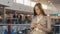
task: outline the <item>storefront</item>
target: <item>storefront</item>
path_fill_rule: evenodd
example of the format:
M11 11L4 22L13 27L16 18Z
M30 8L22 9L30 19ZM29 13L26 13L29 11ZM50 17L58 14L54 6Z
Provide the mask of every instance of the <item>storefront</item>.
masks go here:
M50 15L51 19L52 25L53 34L59 34L60 32L60 18L59 14L52 14Z

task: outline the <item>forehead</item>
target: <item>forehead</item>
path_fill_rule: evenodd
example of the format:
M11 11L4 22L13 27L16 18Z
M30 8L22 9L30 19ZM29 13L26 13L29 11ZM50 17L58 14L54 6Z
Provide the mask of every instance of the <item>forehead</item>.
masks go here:
M39 9L39 7L37 6L35 6L35 9Z

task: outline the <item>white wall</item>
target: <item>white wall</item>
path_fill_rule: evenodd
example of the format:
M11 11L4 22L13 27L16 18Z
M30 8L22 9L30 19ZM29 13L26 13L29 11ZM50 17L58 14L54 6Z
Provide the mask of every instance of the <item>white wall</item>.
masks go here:
M5 8L8 9L10 9L14 10L23 11L31 12L32 10L32 8L31 7L20 4L14 3L14 1L12 0L0 0L0 4L10 6ZM9 2L9 3L8 4L8 2Z
M6 7L6 9L9 9L21 11L32 12L33 12L33 8L22 4L13 3L15 2L12 0L0 0L0 4L6 5L10 7ZM46 10L45 9L45 13L49 14L56 13L60 13L59 11L55 11L54 8L51 8L51 10L48 10L49 8ZM8 4L8 2L9 2L9 3Z
M7 5L8 6L12 6L13 2L13 0L0 0L0 4ZM9 2L9 3L8 4L8 2Z

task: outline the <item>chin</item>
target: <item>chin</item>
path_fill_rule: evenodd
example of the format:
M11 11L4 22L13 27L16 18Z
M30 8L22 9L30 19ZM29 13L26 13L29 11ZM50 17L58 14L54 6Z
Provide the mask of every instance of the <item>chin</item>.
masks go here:
M36 14L39 15L41 14Z

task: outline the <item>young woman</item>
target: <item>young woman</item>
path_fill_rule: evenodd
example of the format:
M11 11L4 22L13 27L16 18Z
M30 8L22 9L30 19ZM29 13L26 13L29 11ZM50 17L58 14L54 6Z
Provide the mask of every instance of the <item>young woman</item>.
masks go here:
M49 17L45 14L43 9L42 8L42 7L40 3L37 3L34 8L34 18L32 19L31 26L31 34L46 34L51 31L51 21Z

